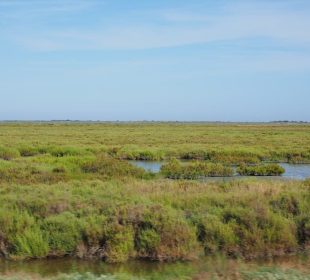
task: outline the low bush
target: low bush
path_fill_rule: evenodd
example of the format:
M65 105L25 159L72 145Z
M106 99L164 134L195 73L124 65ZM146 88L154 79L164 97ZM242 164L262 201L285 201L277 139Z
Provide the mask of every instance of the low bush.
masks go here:
M218 163L217 164L213 163L197 162L182 164L178 160L174 159L169 162L170 163L164 164L161 168L161 172L166 178L177 179L197 179L201 177L221 177L232 176L233 172L232 168Z
M186 221L183 216L176 211L167 207L165 207L155 205L144 210L140 218L136 220L136 238L135 243L137 252L139 257L145 258L153 260L166 261L185 260L194 258L197 254L199 248L196 237L195 228Z
M104 236L105 243L104 244L104 258L106 262L113 263L124 262L128 260L134 253L134 231L131 225L107 224L105 229Z
M238 251L238 241L237 237L234 232L232 227L228 224L223 223L219 217L215 215L209 215L198 222L197 226L198 232L197 231L198 239L202 244L204 248L206 254L210 254L215 253L220 251L225 253L229 255L235 255Z
M266 164L262 165L250 166L243 164L237 168L237 173L242 176L279 176L286 172L284 168L277 164Z
M297 242L295 235L296 231L296 225L291 220L269 211L267 207L265 210L255 211L246 207L246 208L235 207L224 212L223 221L231 226L238 241L239 251L243 256L256 256L281 255L296 250Z
M2 246L0 246L0 254L6 257L10 256L14 258L17 257L29 258L42 257L46 256L49 250L47 242L44 238L41 230L36 221L34 217L30 215L26 212L15 211L4 209L0 209L0 243L2 243Z
M66 255L71 254L75 251L78 245L82 238L81 234L82 232L81 226L78 219L70 212L64 212L60 214L48 217L43 221L42 226L43 232L44 230L45 237L48 242L50 250L49 255L62 256Z

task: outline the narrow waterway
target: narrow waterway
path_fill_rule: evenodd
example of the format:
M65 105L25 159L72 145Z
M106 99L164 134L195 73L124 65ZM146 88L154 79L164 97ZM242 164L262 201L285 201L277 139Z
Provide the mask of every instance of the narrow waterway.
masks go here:
M285 169L285 173L281 176L272 176L267 178L279 178L295 179L302 180L308 178L310 178L310 164L296 164L280 163L281 166ZM129 161L130 163L135 165L136 166L143 168L148 171L155 173L161 172L160 171L161 166L166 162L162 161ZM236 176L234 177L243 178L247 176L245 176ZM228 177L226 178L230 178L232 177Z

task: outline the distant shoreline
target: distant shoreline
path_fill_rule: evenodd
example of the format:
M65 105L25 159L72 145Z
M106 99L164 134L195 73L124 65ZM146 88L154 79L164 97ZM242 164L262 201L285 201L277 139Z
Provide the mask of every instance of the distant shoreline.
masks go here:
M125 121L111 120L113 121L99 120L0 120L0 123L105 123L110 124L119 123L123 124L130 123L136 124L139 123L147 123L149 124L154 123L158 123L187 124L248 124L303 124L310 124L310 121L255 121L200 121L180 121L162 120L164 121L156 120L143 120Z

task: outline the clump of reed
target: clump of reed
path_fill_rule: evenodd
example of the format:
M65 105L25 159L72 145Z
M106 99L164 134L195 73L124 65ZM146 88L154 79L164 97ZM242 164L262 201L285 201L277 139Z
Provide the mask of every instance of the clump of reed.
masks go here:
M278 164L271 164L253 165L255 166L242 164L237 168L237 173L242 176L280 176L285 173L285 169Z
M197 179L203 177L224 177L233 175L233 170L231 167L218 163L214 163L198 162L200 161L183 164L179 161L175 159L173 159L166 164L161 167L161 172L166 178L175 179Z

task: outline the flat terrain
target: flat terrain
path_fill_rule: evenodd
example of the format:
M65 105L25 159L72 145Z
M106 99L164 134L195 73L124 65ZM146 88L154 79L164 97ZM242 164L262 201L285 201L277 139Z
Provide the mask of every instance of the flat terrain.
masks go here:
M210 159L214 161L237 161L244 160L249 161L272 160L298 162L310 162L310 124L221 124L199 123L1 123L0 128L0 146L4 146L19 149L28 147L39 150L49 149L55 147L64 149L69 147L84 151L109 151L122 158L135 159L155 159L167 157L196 158Z
M303 124L258 124L144 123L1 123L0 128L0 257L12 260L68 256L83 259L99 259L110 263L125 262L131 259L140 259L160 261L192 260L208 255L222 254L231 257L250 259L260 257L280 256L308 251L310 243L310 180L289 181L258 180L254 179L211 182L177 179L166 179L162 173L153 174L128 163L125 159L139 159L148 160L174 158L201 160L192 165L190 172L196 175L197 168L213 173L213 168L227 172L227 166L234 164L242 166L267 161L306 162L310 160L310 126ZM170 167L184 172L173 159ZM202 160L208 164L201 166Z

